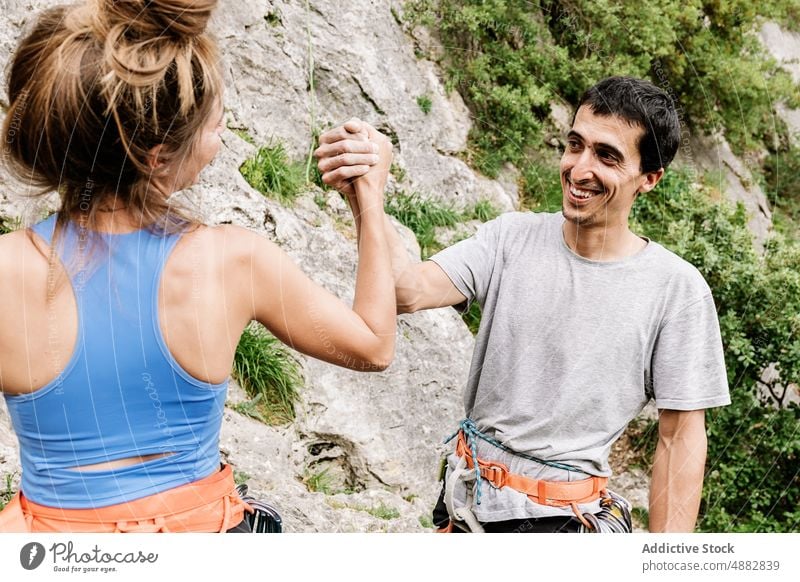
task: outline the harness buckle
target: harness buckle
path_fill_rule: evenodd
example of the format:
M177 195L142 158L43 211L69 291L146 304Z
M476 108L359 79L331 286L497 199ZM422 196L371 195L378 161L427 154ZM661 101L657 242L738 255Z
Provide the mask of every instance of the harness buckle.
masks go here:
M497 463L489 462L490 463L480 464L480 471L481 477L487 480L491 486L497 489L503 488L506 484L506 478L508 474L508 469L505 465Z

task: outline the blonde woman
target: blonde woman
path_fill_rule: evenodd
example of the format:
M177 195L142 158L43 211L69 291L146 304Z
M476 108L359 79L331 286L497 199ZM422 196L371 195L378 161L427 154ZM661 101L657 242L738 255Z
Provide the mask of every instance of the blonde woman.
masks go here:
M235 226L207 227L171 201L170 195L192 184L218 151L223 127L223 93L216 46L205 30L217 0L89 0L81 4L51 8L41 13L14 53L8 75L8 109L3 130L4 162L21 180L61 194L59 212L31 228L0 236L0 383L20 445L22 472L21 490L0 516L0 531L242 531L247 507L236 495L230 468L220 466L218 440L228 378L239 337L250 320L257 320L298 351L332 363L366 371L384 369L394 356L395 296L385 235L382 194L391 158L391 144L379 134L351 145L349 177L364 175L348 191L358 207L359 262L352 310L307 278L277 246L261 236Z

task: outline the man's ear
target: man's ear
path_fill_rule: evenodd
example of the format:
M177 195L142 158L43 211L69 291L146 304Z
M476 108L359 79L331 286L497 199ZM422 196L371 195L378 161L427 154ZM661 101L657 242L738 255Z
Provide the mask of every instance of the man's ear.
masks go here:
M147 163L151 170L156 170L160 168L165 164L160 154L165 144L158 144L149 150L148 153Z
M638 191L640 193L645 193L650 191L656 186L663 176L665 171L664 168L659 168L658 170L644 174L643 179Z

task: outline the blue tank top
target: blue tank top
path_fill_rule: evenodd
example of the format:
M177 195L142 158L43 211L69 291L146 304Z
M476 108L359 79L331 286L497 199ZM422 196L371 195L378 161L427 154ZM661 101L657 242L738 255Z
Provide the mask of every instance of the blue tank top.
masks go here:
M220 469L218 442L228 383L208 384L189 375L171 355L160 331L157 308L157 292L165 262L181 234L162 236L143 230L117 235L98 233L102 240L97 247L71 222L56 242L57 254L70 273L70 279L77 302L78 330L74 352L59 377L33 393L5 397L11 419L19 441L22 469L21 489L27 498L42 505L71 509L102 507L133 500L201 479ZM126 467L108 470L75 470L75 467L139 456L166 453L170 455ZM51 244L56 215L32 227L42 239ZM88 269L76 270L78 244L89 248Z

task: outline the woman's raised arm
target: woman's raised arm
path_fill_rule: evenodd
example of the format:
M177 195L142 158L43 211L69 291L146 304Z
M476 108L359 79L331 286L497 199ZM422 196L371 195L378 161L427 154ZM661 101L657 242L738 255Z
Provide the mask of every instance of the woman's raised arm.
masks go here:
M359 258L353 309L309 279L279 247L262 236L240 228L229 228L230 237L226 237L227 253L237 281L241 281L239 300L247 302L252 319L259 321L281 340L300 352L336 365L363 371L380 371L388 366L394 355L396 324L396 311L394 287L389 251L384 229L383 191L391 162L391 143L381 135L369 136L379 144L379 162L355 183L355 194L359 201L360 217L357 221ZM336 249L331 249L332 261L336 258Z

